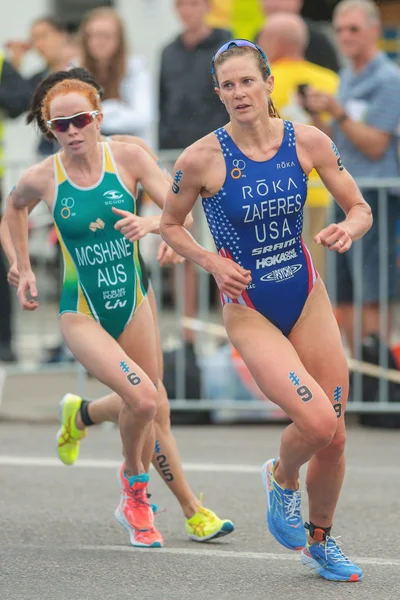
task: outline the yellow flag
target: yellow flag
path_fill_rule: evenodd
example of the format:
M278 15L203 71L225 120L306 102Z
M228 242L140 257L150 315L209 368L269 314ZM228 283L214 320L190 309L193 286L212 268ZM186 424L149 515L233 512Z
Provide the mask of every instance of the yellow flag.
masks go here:
M260 7L260 0L210 0L210 10L207 21L211 27L223 28L231 30L233 37L242 38L253 40L262 26L264 21L264 17Z
M256 35L262 27L264 21L264 17L261 9L259 0L233 0L233 5L232 14L233 18L232 23L232 30L235 37L248 39L254 41Z
M233 14L233 4L234 0L210 0L210 4L211 6L207 21L208 25L215 28L221 28L225 29L232 30Z

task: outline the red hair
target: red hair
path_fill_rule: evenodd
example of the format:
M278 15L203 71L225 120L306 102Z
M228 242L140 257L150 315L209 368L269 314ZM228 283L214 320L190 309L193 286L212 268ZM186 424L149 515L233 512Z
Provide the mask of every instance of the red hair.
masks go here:
M84 82L77 79L68 79L70 80L65 80L58 83L48 91L43 100L41 108L42 117L45 123L50 119L50 102L56 97L60 95L66 95L70 93L78 93L87 98L92 107L92 110L97 110L101 111L101 104L98 92L94 87Z

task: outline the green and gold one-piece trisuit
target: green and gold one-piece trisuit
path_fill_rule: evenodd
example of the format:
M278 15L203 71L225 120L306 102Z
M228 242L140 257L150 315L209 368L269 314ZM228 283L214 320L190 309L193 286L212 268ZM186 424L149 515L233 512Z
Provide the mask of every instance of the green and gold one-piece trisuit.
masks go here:
M85 315L96 320L113 338L117 339L133 316L147 293L139 257L138 242L130 243L114 226L121 217L112 211L112 206L135 214L136 202L134 197L128 190L120 177L109 145L105 141L102 145L103 151L103 166L101 178L96 184L90 187L79 187L69 179L58 153L54 157L56 187L53 214L58 237L62 250L64 262L64 281L60 304L60 315L70 312Z

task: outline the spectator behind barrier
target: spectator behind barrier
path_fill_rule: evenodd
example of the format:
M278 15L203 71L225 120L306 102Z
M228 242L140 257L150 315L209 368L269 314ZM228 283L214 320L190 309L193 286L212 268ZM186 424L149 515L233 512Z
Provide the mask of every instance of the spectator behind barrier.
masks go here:
M91 72L104 89L102 133L107 136L118 134L136 135L151 144L151 131L155 116L155 104L151 86L151 79L144 57L134 55L128 57L128 52L125 28L116 11L107 7L101 7L89 12L83 20L80 27L81 51L81 66Z
M4 165L1 164L4 160L4 154L3 150L5 127L5 118L16 118L28 109L30 100L30 85L20 75L8 61L4 59L4 54L0 50L0 114L1 114L0 125L0 209L2 204L1 193L1 187L4 174ZM13 349L12 312L12 307L10 291L7 281L7 270L5 264L5 258L0 247L0 361L9 362L13 362L17 359Z
M315 113L314 123L324 129L320 114L327 111L332 117L332 125L327 131L333 138L340 153L343 164L354 178L374 178L399 177L398 130L400 119L400 70L388 57L378 50L378 42L380 35L380 15L378 7L370 0L342 0L336 7L334 13L334 25L339 46L349 63L340 73L340 84L337 97L311 88L306 93L306 106ZM363 193L373 212L374 224L360 243L363 249L362 275L363 279L363 336L379 333L379 231L378 194L377 189L363 189ZM353 247L348 253L337 256L337 298L343 328L349 345L353 350L353 285L355 276L360 277L360 273L354 274L352 268ZM388 191L388 216L387 220L388 242L387 259L388 263L389 301L393 301L397 296L398 272L396 265L395 245L396 223L400 217L399 189ZM339 213L335 218L342 218Z
M176 9L183 28L182 33L163 50L161 60L159 96L159 149L183 149L205 135L227 123L228 117L226 110L213 90L211 75L211 61L215 52L222 44L231 39L231 33L223 29L212 29L206 22L210 4L209 0L175 0ZM185 266L185 290L184 297L185 307L184 311L186 316L195 318L197 310L197 275L193 263L186 261ZM194 333L185 329L186 348L191 353L194 340ZM195 238L198 232L194 231Z
M31 26L30 35L30 39L26 41L11 40L7 44L7 49L10 60L15 68L19 71L26 55L30 50L36 51L46 66L28 79L32 95L38 84L50 73L65 69L70 61L76 57L76 48L66 28L63 24L52 17L42 17L34 21ZM52 154L59 148L55 141L50 141L42 137L38 149L38 153L42 157Z
M206 24L206 19L209 8L209 0L175 0L176 9L183 26L183 32L171 43L163 49L161 60L159 100L159 149L183 149L205 135L225 124L228 119L227 112L213 90L210 71L212 56L220 46L231 38L231 32L221 29L213 29Z
M7 43L7 51L15 69L20 70L28 52L33 51L43 60L44 67L27 79L30 89L31 97L41 81L51 73L63 70L72 62L77 60L77 48L74 37L69 34L66 25L51 16L44 16L33 21L30 30L29 40L24 41L12 40ZM40 134L37 151L40 160L60 150L55 138L51 140ZM52 228L48 227L46 231L42 228L38 229L32 228L30 240L32 247L36 248L37 256L44 257L43 236L47 232L51 235ZM32 214L33 218L46 214L45 206L38 206ZM59 248L53 243L52 259L58 265L57 254ZM59 346L49 349L50 356L59 355L61 351ZM53 279L53 274L49 269L46 274ZM53 281L51 287L55 287ZM47 248L51 247L48 243Z
M305 60L336 72L339 71L339 62L336 50L326 33L322 30L321 25L308 19L303 19L306 24L308 31L308 42L305 53ZM303 0L260 0L261 7L267 19L275 13L290 13L300 15L303 5ZM255 40L259 43L259 33Z
M271 97L276 108L283 119L311 125L312 119L310 113L306 111L300 100L300 96L306 86L310 86L321 91L327 91L335 95L339 83L339 79L336 73L305 60L304 55L308 39L308 31L304 20L299 16L293 13L274 13L267 21L258 38L259 43L268 57L275 80L275 87ZM325 269L326 249L314 243L314 236L326 226L329 201L329 194L323 187L310 187L307 196L304 237L307 246L311 251L315 266L319 274L324 278ZM314 169L309 176L310 181L320 180Z

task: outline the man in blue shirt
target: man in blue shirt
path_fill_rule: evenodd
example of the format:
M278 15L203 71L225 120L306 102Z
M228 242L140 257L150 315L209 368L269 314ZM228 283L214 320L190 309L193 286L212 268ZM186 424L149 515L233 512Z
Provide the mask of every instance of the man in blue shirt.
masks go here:
M398 142L398 135L400 120L400 69L385 55L378 50L378 42L380 35L380 16L378 6L371 0L342 0L335 8L333 21L339 47L349 63L340 71L340 84L337 97L308 89L305 103L314 116L314 124L331 135L337 147L333 146L333 151L338 152L338 168L346 167L354 178L396 178L400 176ZM387 219L382 223L382 213L378 208L379 192L372 186L362 190L365 198L372 208L374 219L373 226L360 243L363 249L362 273L353 274L352 261L352 251L337 256L337 301L340 309L342 322L349 346L353 348L353 297L354 277L362 275L363 323L363 336L379 332L379 236L382 225L387 229L387 250L384 257L388 265L388 292L389 302L396 297L398 278L396 263L396 223L400 216L400 190L388 190ZM332 124L328 129L322 122L319 115L326 111L332 116ZM342 216L339 209L338 219Z

